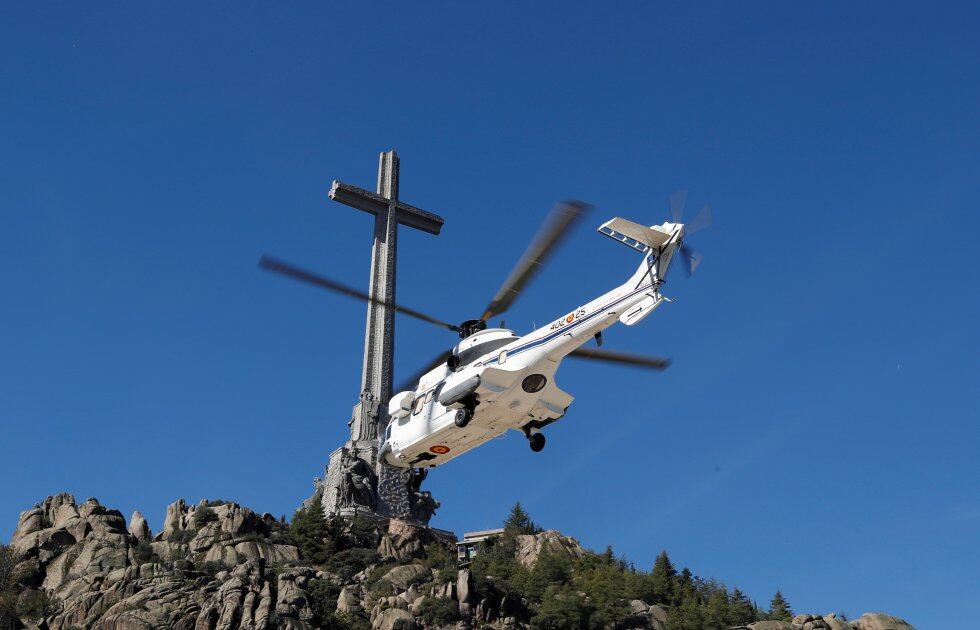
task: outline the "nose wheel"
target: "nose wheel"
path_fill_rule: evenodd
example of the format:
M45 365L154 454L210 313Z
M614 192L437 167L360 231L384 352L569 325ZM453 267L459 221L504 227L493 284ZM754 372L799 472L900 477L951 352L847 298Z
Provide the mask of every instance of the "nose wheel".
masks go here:
M528 435L528 439L530 448L533 452L540 452L545 446L546 440L544 434L540 433L533 433Z

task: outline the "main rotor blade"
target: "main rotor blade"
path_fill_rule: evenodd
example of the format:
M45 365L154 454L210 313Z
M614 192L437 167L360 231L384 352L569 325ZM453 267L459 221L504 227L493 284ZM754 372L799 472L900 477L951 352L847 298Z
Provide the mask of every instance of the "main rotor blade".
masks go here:
M485 321L506 311L518 297L523 289L541 269L543 265L574 226L591 206L580 201L566 201L557 204L549 214L542 226L480 318Z
M687 195L687 190L682 189L675 192L668 197L668 205L672 223L681 223L682 217Z
M261 268L335 292L367 302L383 305L392 308L395 312L451 330L458 331L458 327L416 310L389 302L373 298L363 291L313 272L305 270L269 256L263 255L258 263Z
M711 226L713 222L712 207L706 203L690 222L685 224L685 234L689 236Z
M427 373L440 364L445 363L452 354L451 350L442 353L410 376L405 378L396 385L392 390L395 394L405 391L415 391L420 379Z
M635 354L601 349L580 347L572 351L568 356L576 358L593 360L612 363L616 363L638 367L653 369L661 371L667 368L671 363L670 359L652 356Z

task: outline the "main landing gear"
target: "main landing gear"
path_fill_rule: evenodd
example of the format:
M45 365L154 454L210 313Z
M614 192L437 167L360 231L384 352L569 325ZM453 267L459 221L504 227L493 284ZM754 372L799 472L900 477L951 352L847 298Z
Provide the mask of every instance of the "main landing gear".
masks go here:
M463 428L468 425L473 416L474 410L468 407L465 407L458 410L455 415L454 422L458 428Z
M540 452L545 446L546 440L544 434L538 432L530 433L527 436L530 448L534 452Z

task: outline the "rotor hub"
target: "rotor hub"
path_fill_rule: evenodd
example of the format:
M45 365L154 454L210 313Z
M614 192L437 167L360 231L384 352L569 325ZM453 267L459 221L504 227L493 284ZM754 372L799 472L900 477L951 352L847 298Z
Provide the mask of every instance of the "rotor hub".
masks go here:
M474 319L470 320L466 320L459 325L459 335L462 340L474 334L487 328L485 320L480 319Z

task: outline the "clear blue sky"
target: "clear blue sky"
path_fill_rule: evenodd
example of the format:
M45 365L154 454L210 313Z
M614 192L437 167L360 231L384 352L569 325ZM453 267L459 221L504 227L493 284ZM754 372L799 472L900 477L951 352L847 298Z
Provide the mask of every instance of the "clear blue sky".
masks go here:
M371 218L326 199L332 178L373 187L377 152L394 146L402 158L402 198L447 218L441 237L402 230L399 298L453 321L478 316L555 199L580 198L598 205L595 213L506 319L521 330L545 322L620 282L636 265L630 252L591 231L610 215L659 223L668 193L686 186L693 209L712 201L717 225L696 238L706 260L693 280L673 277L667 292L678 299L639 326L608 330L606 347L669 355L676 363L663 375L569 362L559 384L578 398L538 456L515 433L432 473L428 486L444 504L433 524L459 532L496 526L516 499L538 520L600 549L608 544L646 568L662 548L693 571L740 587L764 605L779 587L798 611L892 611L925 629L960 627L976 611L980 528L976 261L978 186L978 11L975 5L741 3L479 4L240 3L164 6L12 3L0 10L0 222L3 360L0 364L0 540L10 538L18 513L50 493L67 490L125 511L142 510L159 529L167 502L229 497L261 511L291 514L346 431L359 380L365 307L259 271L255 261L266 251L366 287ZM411 320L398 322L397 365L406 372L455 340L450 335Z

